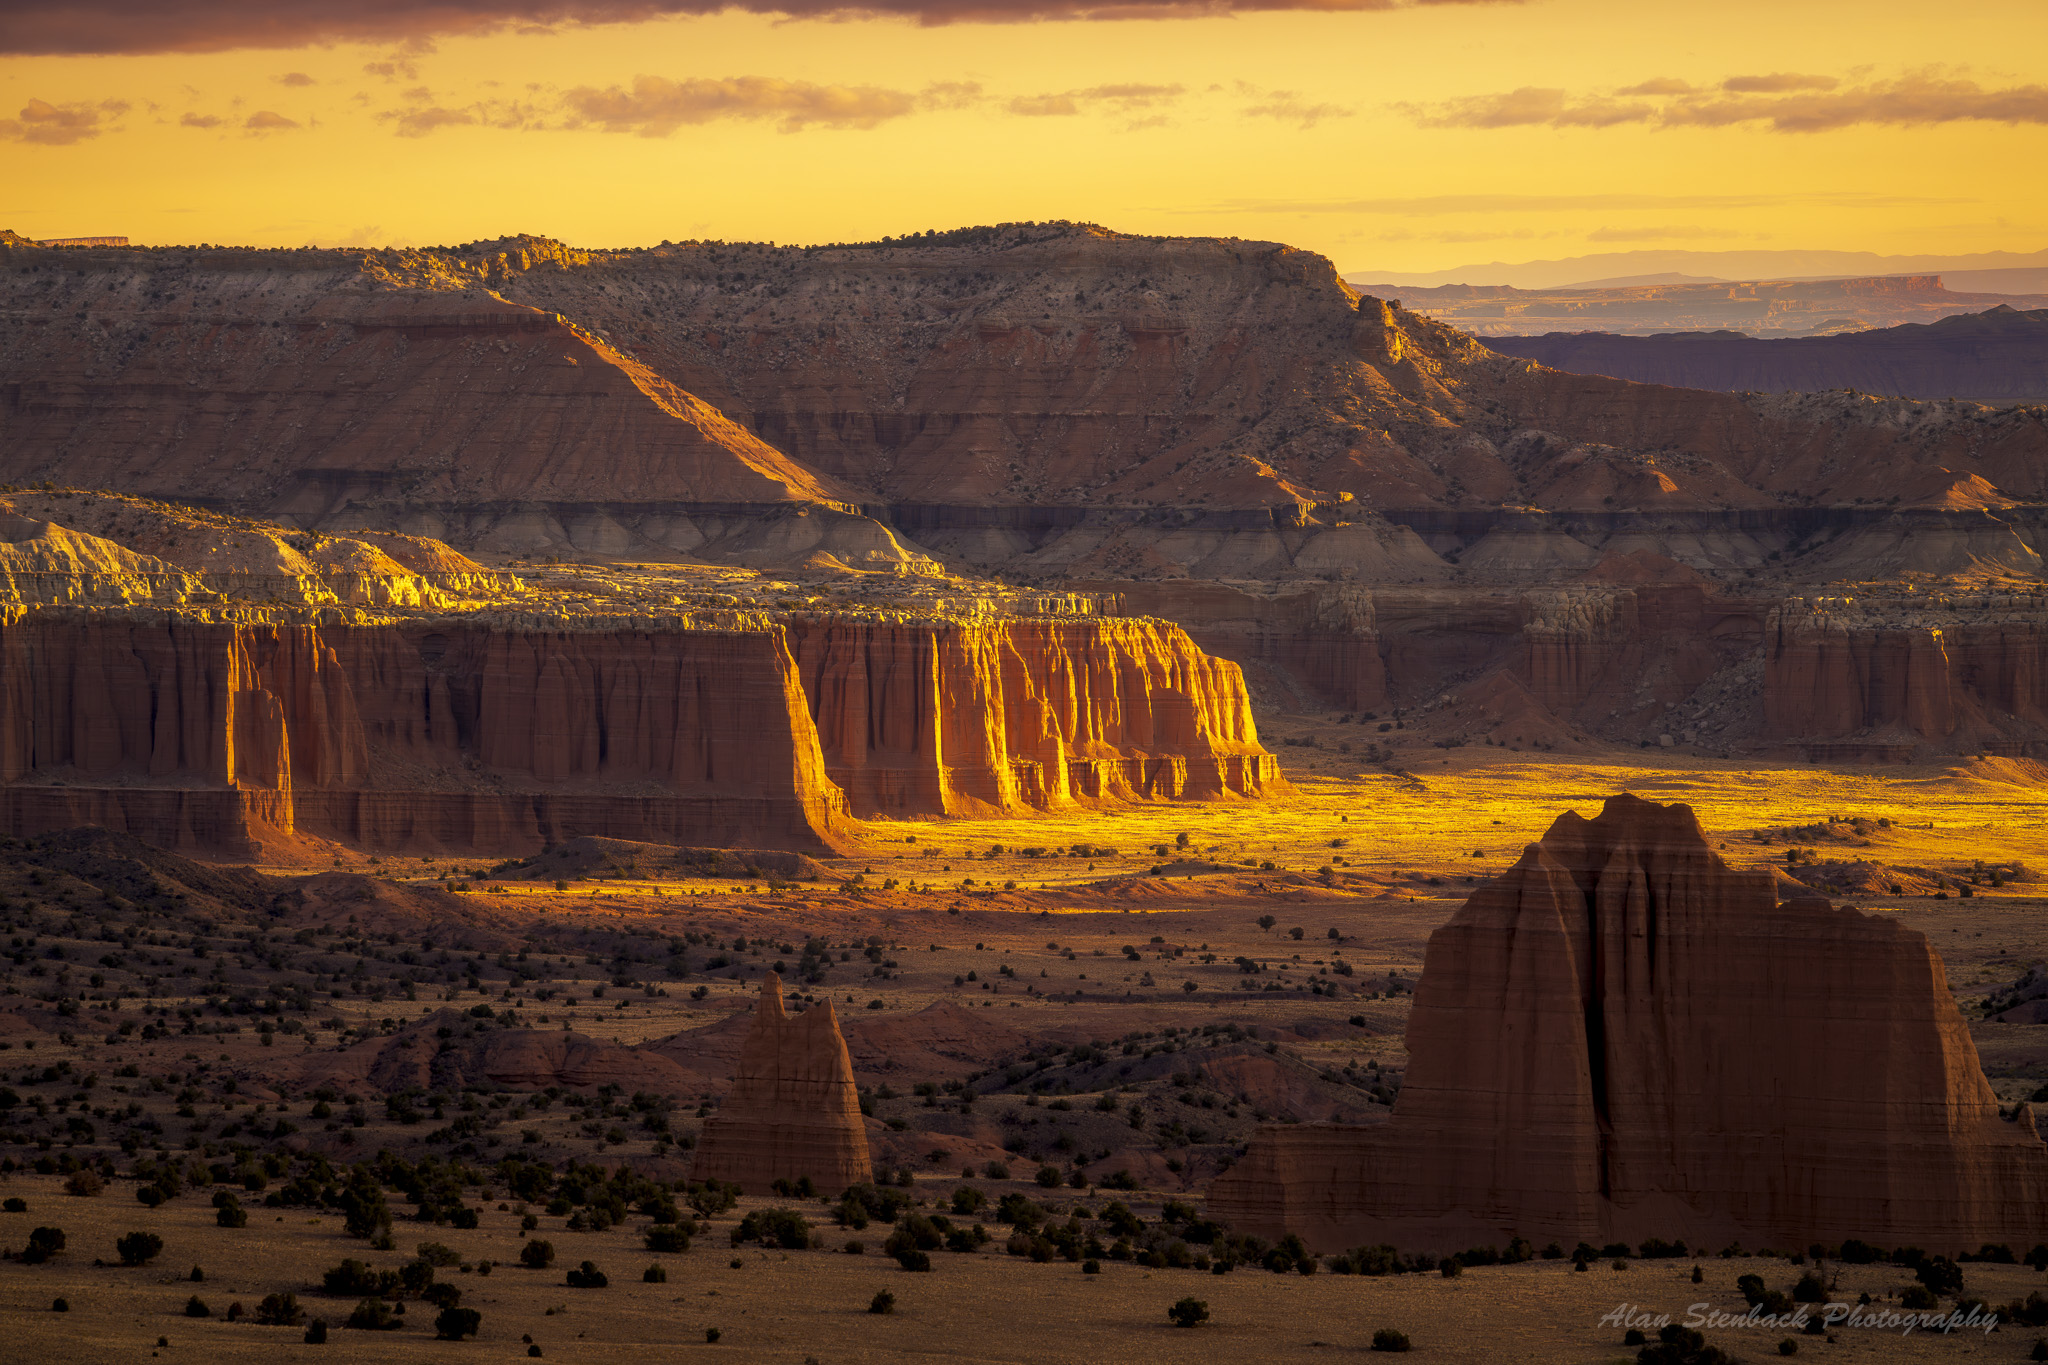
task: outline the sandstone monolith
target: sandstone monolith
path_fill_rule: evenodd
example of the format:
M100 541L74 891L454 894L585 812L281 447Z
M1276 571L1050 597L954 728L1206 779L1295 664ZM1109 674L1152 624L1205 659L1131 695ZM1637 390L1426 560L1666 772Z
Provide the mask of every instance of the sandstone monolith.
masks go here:
M770 972L764 980L752 1027L743 1046L732 1090L717 1114L706 1122L692 1170L692 1179L734 1182L749 1194L768 1194L774 1182L809 1177L822 1193L835 1194L871 1178L870 1154L848 1051L829 1000L793 1016L784 1012L780 976Z
M1777 903L1768 872L1731 869L1709 846L1690 808L1619 795L1592 822L1568 812L1500 879L1479 891L1431 938L1407 1036L1411 1061L1391 1121L1368 1129L1317 1125L1267 1129L1210 1192L1213 1211L1245 1232L1296 1232L1321 1250L1373 1242L1442 1252L1521 1235L1540 1243L1683 1238L1694 1246L1796 1246L1853 1238L1952 1253L1990 1243L2033 1244L2048 1234L2048 1155L2027 1105L2003 1116L1935 953L1922 933L1815 898Z

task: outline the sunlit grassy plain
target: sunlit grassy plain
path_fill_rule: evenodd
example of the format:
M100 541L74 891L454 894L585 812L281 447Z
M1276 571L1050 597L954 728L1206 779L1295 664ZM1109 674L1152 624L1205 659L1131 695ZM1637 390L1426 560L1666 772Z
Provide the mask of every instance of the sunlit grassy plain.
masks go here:
M1358 1016L1365 1024L1288 1048L1318 1066L1400 1064L1408 999L1309 994L1336 952L1367 974L1419 970L1425 938L1484 877L1498 874L1565 809L1590 816L1616 791L1693 805L1709 837L1736 866L1782 865L1789 840L1754 835L1842 816L1893 821L1865 847L1821 847L1820 855L1953 870L1983 860L2048 868L2048 802L2022 765L1979 763L1887 769L1744 764L1661 754L1563 762L1457 750L1404 773L1359 769L1334 754L1285 755L1292 793L1272 802L1142 806L1017 818L863 822L850 855L824 861L836 876L862 875L867 891L811 882L773 894L760 882L601 877L557 888L502 877L470 903L525 915L643 919L779 938L882 936L902 967L885 980L835 984L831 998L848 1015L880 1000L884 1019L948 999L1035 1036L1077 1037L1226 1020L1275 1027ZM122 1196L69 1200L49 1181L16 1176L8 1188L31 1196L30 1215L0 1215L0 1243L16 1245L37 1222L64 1225L78 1251L34 1272L0 1266L0 1361L523 1358L529 1334L549 1359L598 1362L691 1359L789 1362L1327 1360L1361 1356L1380 1326L1406 1331L1425 1360L1599 1362L1634 1358L1600 1316L1624 1301L1678 1314L1695 1301L1735 1307L1734 1277L1755 1271L1782 1288L1800 1272L1782 1261L1704 1259L1704 1285L1690 1284L1691 1262L1641 1262L1574 1275L1567 1261L1378 1280L1241 1271L1226 1277L1113 1264L1099 1277L1010 1257L937 1257L934 1274L908 1275L877 1255L847 1256L836 1233L822 1252L745 1252L734 1271L721 1224L685 1256L650 1257L633 1230L552 1234L566 1257L595 1259L613 1278L607 1291L570 1291L560 1276L505 1267L520 1242L510 1215L488 1207L478 1231L418 1230L501 1265L488 1279L460 1275L465 1304L485 1314L479 1342L433 1343L420 1322L392 1335L335 1330L326 1346L300 1345L298 1331L184 1319L179 1310L194 1288L216 1309L288 1289L334 1323L348 1307L308 1292L324 1266L361 1250L332 1223L263 1212L242 1235L210 1227L209 1209L186 1201L148 1212ZM2026 880L1963 900L1871 895L1854 903L1929 933L1964 1007L2048 951L2039 882ZM717 980L701 1002L683 993L552 1009L548 1026L631 1043L708 1023L749 1001L754 982ZM2036 1333L2009 1328L1991 1337L1837 1331L1835 1342L1801 1336L1801 1356L1858 1361L2024 1360ZM2000 1095L2017 1098L2048 1079L2047 1029L1976 1022L1971 1027ZM170 1248L144 1271L91 1267L129 1226L160 1230ZM2024 1267L1971 1267L1970 1288L1999 1304L2044 1285ZM425 882L485 861L388 858L363 870ZM1845 1267L1837 1294L1896 1294L1904 1271ZM1711 1339L1747 1360L1775 1357L1784 1332L1722 1332ZM1157 878L1158 844L1238 871ZM1207 1300L1213 1321L1192 1333L1169 1327L1164 1310L1185 1294ZM1157 937L1189 948L1185 958L1127 962L1118 949ZM1282 989L1248 992L1230 957L1256 956ZM405 1018L443 1005L427 998L364 1008ZM1065 850L1078 843L1116 855L1022 858L1019 848ZM918 1197L943 1198L954 1179L921 1174ZM894 1315L864 1312L884 1287L899 1297ZM641 1284L640 1267L666 1261L668 1284ZM182 1279L194 1261L208 1268L203 1287ZM1198 1197L1206 1175L1190 1169L1186 1193Z

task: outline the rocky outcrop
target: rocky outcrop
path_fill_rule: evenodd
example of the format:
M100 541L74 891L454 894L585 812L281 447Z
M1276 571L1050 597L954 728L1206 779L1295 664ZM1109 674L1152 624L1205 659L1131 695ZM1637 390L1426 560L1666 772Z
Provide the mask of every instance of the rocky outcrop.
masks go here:
M1764 715L1771 738L1837 751L1844 745L1890 745L1903 751L1992 753L2034 757L2048 754L2048 616L2031 593L1936 594L1790 600L1769 615L1765 636Z
M1282 788L1276 762L1259 744L1241 671L1202 652L1177 625L1150 620L1014 618L937 625L796 618L787 628L805 695L818 726L826 770L859 815L954 814L1055 808L1079 801L1256 797Z
M809 1177L821 1192L831 1195L872 1178L866 1133L847 1049L828 999L792 1017L784 1012L780 977L771 972L764 980L751 1031L746 1036L731 1091L715 1115L706 1122L692 1168L692 1179L730 1181L750 1194L768 1194L774 1182Z
M1270 1234L1293 1230L1321 1249L1375 1242L1443 1251L1518 1235L1566 1243L1684 1237L1692 1245L1802 1245L1855 1238L1947 1252L2037 1240L2048 1219L2048 1153L2026 1108L2007 1120L1985 1080L1939 959L1921 933L1812 898L1777 904L1768 873L1731 870L1711 849L1689 809L1617 796L1591 822L1568 813L1501 878L1478 892L1432 937L1408 1032L1410 1063L1391 1121L1374 1128L1308 1127L1263 1129L1245 1158L1211 1188L1211 1209L1240 1228Z

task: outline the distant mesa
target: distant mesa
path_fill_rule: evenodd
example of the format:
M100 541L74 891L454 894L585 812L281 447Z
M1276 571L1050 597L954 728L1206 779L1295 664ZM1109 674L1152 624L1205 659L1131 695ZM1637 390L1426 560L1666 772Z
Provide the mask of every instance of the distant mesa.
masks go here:
M1644 336L1601 331L1554 331L1541 335L1488 336L1489 348L1567 371L1685 388L1767 392L1851 389L1872 394L1922 399L1963 398L1986 403L2048 402L2048 306L2025 311L2001 305L1932 321L1819 336L1762 339L1731 331L1684 331Z
M2048 1224L2048 1153L2026 1104L2007 1118L1989 1086L1937 955L1921 933L1806 895L1778 904L1769 872L1733 870L1711 849L1690 808L1618 795L1591 822L1568 812L1504 876L1476 893L1430 940L1407 1036L1411 1062L1391 1120L1376 1127L1267 1127L1210 1192L1215 1215L1260 1236L1296 1232L1320 1251L1377 1243L1442 1252L1519 1236L1564 1244L1682 1238L1692 1246L1804 1246L1853 1238L1951 1253L1997 1242L2033 1243Z
M692 1169L692 1179L732 1182L750 1194L769 1194L776 1181L808 1177L823 1194L832 1195L871 1179L871 1160L850 1058L829 999L793 1016L785 1013L780 975L765 976L751 1029L743 1045L731 1091L718 1112L706 1121Z

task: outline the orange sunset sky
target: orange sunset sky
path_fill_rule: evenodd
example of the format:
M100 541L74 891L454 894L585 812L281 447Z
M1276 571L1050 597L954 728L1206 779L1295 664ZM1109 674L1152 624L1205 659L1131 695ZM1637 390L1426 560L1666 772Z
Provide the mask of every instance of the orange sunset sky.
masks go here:
M1528 0L1524 3L1354 4L1347 1L890 0L883 12L831 10L828 0L718 10L680 0L358 0L105 0L0 7L0 225L34 236L121 233L143 243L435 244L532 231L595 247L708 237L810 243L1016 219L1079 218L1134 232L1276 238L1326 253L1343 269L1412 270L1642 248L1806 248L1956 253L2048 248L2048 4L2036 0L1926 6L1886 0Z

